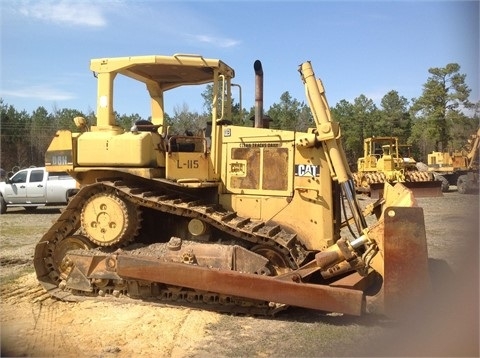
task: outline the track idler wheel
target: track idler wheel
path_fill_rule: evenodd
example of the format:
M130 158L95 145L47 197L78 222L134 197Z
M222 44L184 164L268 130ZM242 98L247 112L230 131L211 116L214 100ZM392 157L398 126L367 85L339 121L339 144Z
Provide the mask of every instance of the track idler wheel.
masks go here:
M85 237L81 235L73 235L67 237L59 242L55 247L52 255L54 267L56 268L56 273L58 274L59 278L65 280L68 276L70 272L72 266L67 257L69 251L82 249L86 250L91 249L94 245Z
M82 209L81 220L82 227L89 239L98 246L111 246L121 244L125 244L132 240L137 235L140 228L140 211L136 206L112 194L104 193L98 193L89 198Z
M284 274L292 270L288 263L288 259L286 259L284 255L278 250L271 246L267 245L257 245L250 250L264 257L269 260L269 267L271 271L273 276Z

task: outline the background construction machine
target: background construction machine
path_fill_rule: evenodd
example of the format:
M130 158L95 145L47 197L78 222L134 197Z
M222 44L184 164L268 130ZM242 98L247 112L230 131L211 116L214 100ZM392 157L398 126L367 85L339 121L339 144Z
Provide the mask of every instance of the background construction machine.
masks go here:
M81 189L36 246L34 260L37 277L49 293L64 300L76 300L100 296L118 299L124 296L208 307L222 311L271 314L290 305L355 315L366 313L397 315L429 290L427 249L422 208L417 207L411 192L400 185L386 185L384 199L366 210L376 222L369 226L356 197L351 173L346 164L338 123L332 122L322 83L316 78L309 62L303 63L299 69L316 126L303 133L264 128L263 111L263 72L260 61L255 61L256 103L254 128L230 125L234 70L222 61L195 55L172 55L95 59L90 62L98 80L97 124L90 128L82 118L75 118L81 132L59 131L46 152L46 165L52 170L67 170L81 185ZM194 136L169 135L164 120L164 92L183 85L212 84L211 121L203 134ZM121 74L145 84L151 99L151 123L142 121L126 132L115 124L113 104L114 79Z
M416 166L416 161L411 157L408 146L404 145L399 145L397 137L373 137L364 139L364 156L357 160L357 171L353 174L355 185L357 192L365 193L369 194L372 198L377 198L382 195L385 182L392 183L400 183L412 190L417 197L426 196L441 196L441 182L436 180L433 174L418 170Z
M437 179L443 182L442 191L448 191L450 186L457 186L457 192L464 194L470 192L474 192L479 190L479 171L480 129L478 129L476 134L471 135L466 146L462 150L450 152L433 152L428 155L428 163L427 171L434 174Z

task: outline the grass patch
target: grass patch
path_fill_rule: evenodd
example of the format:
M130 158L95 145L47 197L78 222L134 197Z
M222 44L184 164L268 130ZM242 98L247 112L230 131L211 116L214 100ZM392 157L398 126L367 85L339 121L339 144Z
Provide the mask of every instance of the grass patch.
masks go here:
M5 268L5 267L0 268L1 285L3 286L15 283L15 281L24 276L32 273L35 271L33 265L29 264L24 264L26 265L16 266L14 270L12 267Z

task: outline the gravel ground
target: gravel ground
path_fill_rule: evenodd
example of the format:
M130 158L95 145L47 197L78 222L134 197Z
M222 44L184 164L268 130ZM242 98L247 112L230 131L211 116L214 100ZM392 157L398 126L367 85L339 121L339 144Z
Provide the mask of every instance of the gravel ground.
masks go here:
M447 261L450 270L439 264L442 275L436 290L437 296L426 304L419 303L419 309L398 322L376 317L353 317L292 308L273 318L259 318L244 316L235 316L181 307L163 305L154 307L142 304L93 301L78 303L65 303L47 297L37 282L32 267L33 250L36 243L59 214L59 208L42 208L30 214L21 209L11 209L0 217L1 338L1 356L86 357L203 357L209 356L232 357L385 356L479 356L478 328L479 195L461 195L452 191L439 198L418 198L419 205L424 208L429 254L430 258Z

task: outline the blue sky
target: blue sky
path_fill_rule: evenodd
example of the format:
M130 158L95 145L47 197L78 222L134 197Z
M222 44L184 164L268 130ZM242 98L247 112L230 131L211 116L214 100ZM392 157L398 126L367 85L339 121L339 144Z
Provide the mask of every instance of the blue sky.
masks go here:
M350 101L363 94L378 104L386 93L393 89L408 99L420 96L430 67L444 67L453 61L461 65L461 73L466 74L472 102L479 101L479 1L192 1L86 1L2 0L1 5L1 71L0 96L5 103L30 113L41 105L49 111L64 108L77 109L85 113L96 109L96 81L89 69L89 61L93 58L144 55L171 55L175 53L190 53L221 59L236 70L235 82L243 87L243 106L247 109L255 105L253 62L258 59L262 61L264 73L264 109L280 101L281 94L286 91L299 101L305 101L304 89L297 71L299 64L308 60L312 62L316 74L324 83L329 103L332 107L342 99ZM145 118L150 114L145 90L129 81L119 81L114 109L121 114L138 113ZM203 102L197 93L192 101L187 93L167 99L167 113L172 114L174 108L186 104L191 111L202 111Z

